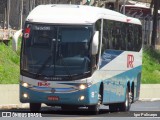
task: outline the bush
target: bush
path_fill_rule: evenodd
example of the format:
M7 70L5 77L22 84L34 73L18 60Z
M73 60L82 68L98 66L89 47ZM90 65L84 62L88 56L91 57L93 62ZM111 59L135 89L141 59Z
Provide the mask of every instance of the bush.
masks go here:
M159 50L155 50L147 47L145 47L143 53L143 58L142 73L142 83L147 84L151 84L160 83L160 63L159 65L160 61L160 52Z
M0 84L7 84L18 83L19 79L19 67L20 59L19 55L12 50L12 47L9 43L9 46L7 46L2 43L0 45Z

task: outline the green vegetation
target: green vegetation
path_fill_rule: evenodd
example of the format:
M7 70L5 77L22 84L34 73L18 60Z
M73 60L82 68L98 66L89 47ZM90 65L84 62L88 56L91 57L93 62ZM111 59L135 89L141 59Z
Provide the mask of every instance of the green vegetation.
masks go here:
M156 50L153 50L149 48L145 48L143 52L143 59L142 74L142 83L145 84L160 84L160 51Z
M7 46L1 43L0 46L0 84L17 84L19 81L19 69L20 59L19 55L20 51L20 42L19 43L18 48L19 48L17 53L12 50L12 47L10 43L9 46ZM147 48L146 47L143 51L143 59L142 76L142 83L145 84L152 84L159 83L160 85L160 51L154 50ZM20 41L22 40L18 40Z
M19 58L20 60L19 54L15 53L12 49L12 45L10 43L9 46L7 46L2 43L0 45L0 84L17 84L19 81L19 66L20 62Z

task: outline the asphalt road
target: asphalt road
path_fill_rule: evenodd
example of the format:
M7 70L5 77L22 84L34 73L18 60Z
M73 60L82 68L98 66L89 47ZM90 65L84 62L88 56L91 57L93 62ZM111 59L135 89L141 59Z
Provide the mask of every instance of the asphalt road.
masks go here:
M88 114L87 112L69 112L61 111L61 109L60 108L50 107L43 107L40 113L36 114L39 116L42 116L41 120L42 119L45 117L45 120L47 119L70 120L106 120L111 119L113 120L118 119L122 120L126 119L138 119L142 120L149 119L160 119L160 101L137 101L136 103L132 104L131 108L129 112L116 112L110 113L108 107L106 106L101 106L101 109L99 114L97 115ZM28 108L24 109L18 109L4 110L0 110L0 116L2 116L2 112L11 112L12 117L14 116L17 120L17 116L15 115L21 115L21 117L26 114L26 115L30 114L28 115L32 114L30 113ZM39 117L38 119L40 119Z

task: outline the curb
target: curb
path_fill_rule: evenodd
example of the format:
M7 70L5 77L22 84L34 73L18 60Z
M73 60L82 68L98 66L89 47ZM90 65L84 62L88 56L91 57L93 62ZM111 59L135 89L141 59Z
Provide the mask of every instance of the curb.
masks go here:
M5 110L18 109L25 109L29 108L29 103L22 103L24 104L20 103L22 104L12 104L0 105L0 110ZM48 105L42 104L42 107L46 107Z
M24 103L26 104L12 104L0 105L0 109L4 110L15 109L24 109L22 108L26 109L24 108L29 108L29 103Z
M151 98L153 99L149 98L142 98L137 101L152 101L150 102L155 101L160 101L160 98Z

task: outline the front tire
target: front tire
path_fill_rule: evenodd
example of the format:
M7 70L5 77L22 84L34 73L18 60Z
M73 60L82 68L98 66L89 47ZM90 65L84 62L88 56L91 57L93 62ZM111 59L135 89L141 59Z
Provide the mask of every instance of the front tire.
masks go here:
M30 103L30 111L33 112L40 112L41 108L41 103Z
M98 95L98 103L95 105L88 106L88 111L91 112L91 113L96 115L99 114L100 106L102 103L102 97L100 93Z
M100 106L99 104L96 105L88 106L88 111L92 114L96 115L99 114L99 110Z

